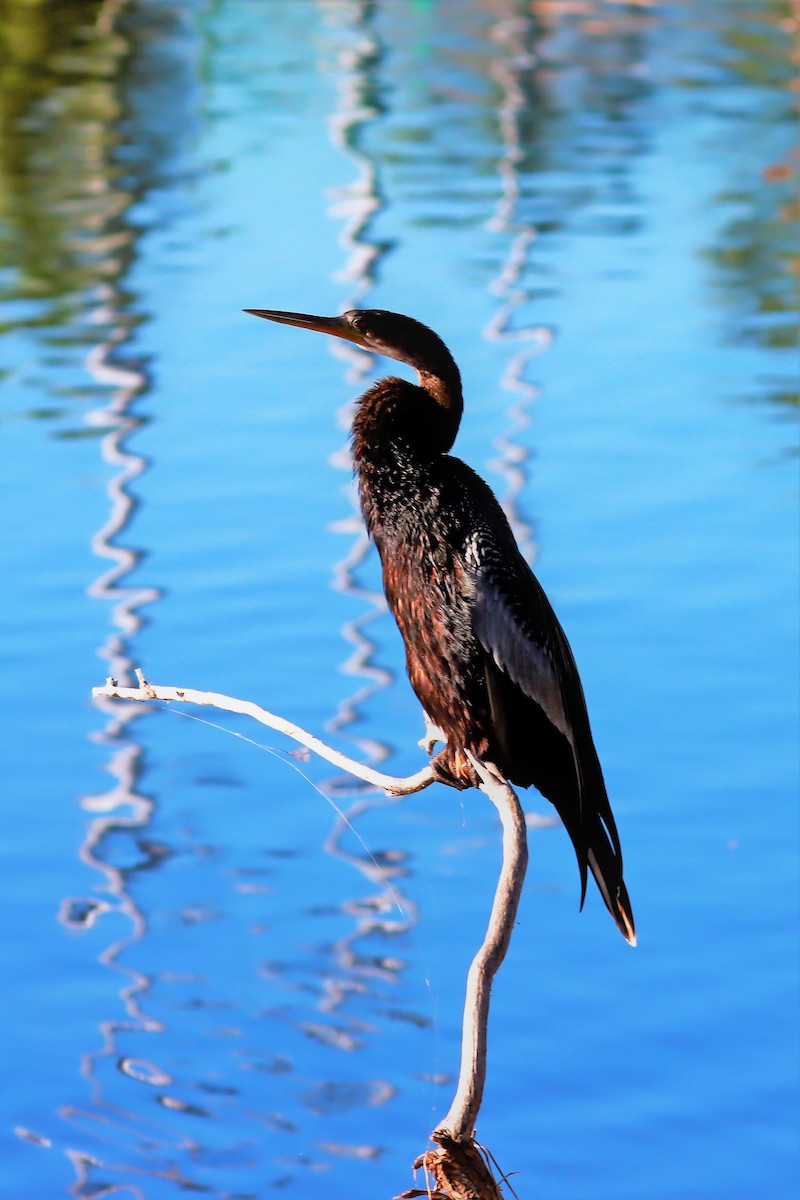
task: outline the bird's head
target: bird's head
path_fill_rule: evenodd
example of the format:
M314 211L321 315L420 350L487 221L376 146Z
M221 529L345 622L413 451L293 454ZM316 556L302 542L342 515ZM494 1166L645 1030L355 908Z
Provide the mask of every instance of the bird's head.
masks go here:
M336 318L266 309L245 309L248 313L276 322L325 333L348 341L366 350L407 363L417 371L421 390L433 404L426 421L418 424L416 437L438 452L450 450L457 432L463 407L460 376L456 363L442 340L431 329L410 317L379 309L351 310ZM407 396L409 385L389 378L379 389L382 395ZM411 414L420 412L417 408L403 413L400 421L408 430L418 419ZM372 389L362 399L362 413L366 401L372 394Z
M351 342L369 351L410 364L421 373L439 375L450 373L455 365L446 345L431 329L410 317L379 309L351 310L336 318L266 309L244 309L248 313L276 322L325 333Z

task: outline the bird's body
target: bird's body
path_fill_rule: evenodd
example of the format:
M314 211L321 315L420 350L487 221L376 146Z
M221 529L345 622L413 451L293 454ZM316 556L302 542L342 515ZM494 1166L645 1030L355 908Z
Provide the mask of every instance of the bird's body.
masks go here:
M431 763L440 781L462 789L478 782L469 754L495 766L513 784L536 787L555 806L573 842L580 867L583 897L588 868L624 937L635 943L632 913L623 879L620 845L591 731L580 679L567 639L540 585L520 553L507 520L489 487L465 463L449 454L462 413L461 376L448 350L434 332L410 318L377 310L354 311L332 319L263 310L248 310L266 318L328 332L411 364L418 373L419 385L392 377L379 381L359 400L353 424L353 452L363 516L381 558L385 594L404 641L409 679L429 721L439 729L447 742Z

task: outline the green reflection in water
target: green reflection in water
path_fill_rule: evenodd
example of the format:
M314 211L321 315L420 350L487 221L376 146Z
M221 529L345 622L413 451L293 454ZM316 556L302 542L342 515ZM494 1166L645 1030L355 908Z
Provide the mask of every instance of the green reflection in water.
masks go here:
M796 70L793 61L794 44L790 33L798 26L789 0L769 0L765 3L728 8L729 25L722 31L726 70L738 88L746 89L755 108L749 122L752 137L746 145L755 152L738 162L733 188L718 200L733 215L726 221L717 244L710 249L707 256L715 269L715 281L733 312L733 337L776 351L792 350L798 343L797 310L798 251L797 234L800 211L797 194L800 160L795 144ZM767 385L766 399L797 404L797 389L788 378L785 384ZM796 379L796 365L791 365L792 379Z
M114 251L125 234L112 226L131 201L129 196L114 185L117 172L112 164L112 151L120 139L116 124L121 113L115 83L128 46L115 32L111 19L121 7L96 0L27 0L0 0L0 300L41 301L33 306L13 307L5 328L43 324L63 324L74 314L76 293L120 271Z

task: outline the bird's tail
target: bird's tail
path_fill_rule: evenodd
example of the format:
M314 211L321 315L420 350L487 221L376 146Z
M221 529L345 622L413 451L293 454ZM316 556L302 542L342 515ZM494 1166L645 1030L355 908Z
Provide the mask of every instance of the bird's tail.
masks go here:
M591 833L586 842L586 860L609 912L623 935L630 944L635 946L637 941L631 905L622 874L622 861L617 837L610 838L602 818L598 815Z

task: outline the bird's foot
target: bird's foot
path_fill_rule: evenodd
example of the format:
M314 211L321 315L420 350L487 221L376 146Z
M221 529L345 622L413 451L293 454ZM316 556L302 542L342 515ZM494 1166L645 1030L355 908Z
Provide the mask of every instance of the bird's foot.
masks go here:
M438 743L446 744L447 738L445 734L440 727L431 721L427 714L423 712L425 727L425 733L418 743L425 753L429 755L433 752L434 746Z
M478 786L478 778L475 774L469 762L461 751L454 751L447 745L430 761L430 767L437 781L460 790L472 787Z
M510 786L498 768L492 762L486 762L479 758L467 749L465 755L472 767L481 784L489 787L504 786Z

